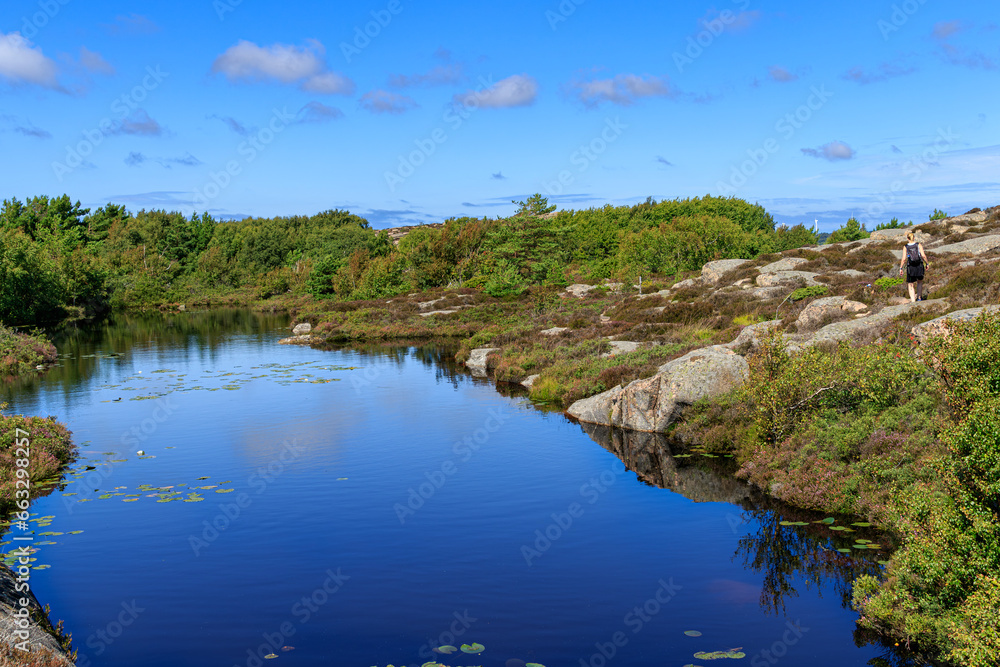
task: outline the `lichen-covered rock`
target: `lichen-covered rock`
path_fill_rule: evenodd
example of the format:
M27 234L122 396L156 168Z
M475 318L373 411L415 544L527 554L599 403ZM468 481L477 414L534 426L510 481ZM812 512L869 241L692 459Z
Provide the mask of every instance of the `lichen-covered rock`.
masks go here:
M308 334L304 335L297 335L279 340L278 343L284 345L310 345L312 342L312 336Z
M777 319L744 327L736 339L729 343L722 346L731 349L738 349L748 344L751 350L759 346L760 340L770 331L780 325L782 320Z
M915 326L911 331L918 341L923 342L929 338L940 335L944 336L948 335L951 323L966 322L973 320L985 311L994 312L1000 312L1000 304L990 306L968 309L953 312L943 316Z
M760 287L772 287L786 285L804 284L804 286L812 286L821 284L815 279L819 274L808 272L789 270L780 270L782 271L762 273L756 278L756 284Z
M567 413L576 418L582 422L611 425L611 414L614 401L619 397L623 388L619 385L612 389L590 397L576 401L568 408Z
M771 274L788 271L794 271L799 265L809 262L806 258L787 257L759 268L760 273L765 274Z
M722 394L741 385L749 374L748 364L741 356L722 346L712 346L691 352L660 367L656 375L575 403L568 410L569 414L584 422L604 424L630 430L654 432L663 431L680 416L683 409L701 398Z
M473 349L470 353L469 357L465 363L466 367L471 371L474 377L487 377L487 358L490 353L500 349L487 347Z
M930 250L931 253L959 253L982 254L990 251L996 248L1000 247L1000 235L988 235L978 237L955 243L936 247ZM902 254L898 254L897 257L902 257Z
M520 382L521 385L529 389L534 386L534 384L541 376L538 374L532 374Z
M817 299L809 304L800 314L796 323L801 329L809 329L818 327L824 319L837 315L842 312L852 313L859 313L868 309L868 305L858 302L849 300L842 296L834 296Z
M751 260L741 259L724 259L715 261L709 262L703 266L701 276L703 281L710 284L717 285L723 275L737 268Z
M607 358L622 354L637 351L641 344L637 342L627 341L613 341L609 341L612 349L607 353L601 355L602 358Z
M565 295L581 298L585 296L597 287L593 285L581 284L574 284L567 287L565 291Z
M303 335L311 333L312 328L311 324L307 322L298 324L291 330L294 335Z
M31 590L18 591L18 579L11 570L0 563L0 640L12 647L24 641L31 652L24 653L24 662L19 664L61 664L67 667L74 666L55 638L40 626L36 619L45 613ZM23 609L29 610L30 616L23 625L16 615ZM32 661L47 652L52 655L49 662L43 662L39 658L37 663ZM18 632L27 632L27 639L22 639L23 635L17 635ZM28 603L25 607L21 605L22 599Z
M547 336L555 336L569 330L569 327L552 327L552 328L540 331L540 334Z

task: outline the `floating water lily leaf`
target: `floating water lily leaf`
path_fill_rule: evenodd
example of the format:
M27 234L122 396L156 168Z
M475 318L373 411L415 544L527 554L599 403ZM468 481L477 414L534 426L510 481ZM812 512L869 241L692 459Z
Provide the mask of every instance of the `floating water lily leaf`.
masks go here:
M861 539L857 539L854 541L858 544L870 544L872 540Z
M858 522L850 524L853 526L860 527L870 527L872 523L864 522Z
M264 659L274 659L278 657L278 655L273 653L271 653L264 656Z
M429 661L420 666L422 667L446 667L440 663L434 661Z
M216 489L215 492L218 493L230 493L235 491L235 489L230 488L228 489Z
M723 658L740 659L745 658L746 654L740 650L743 647L738 647L727 651L701 652L695 653L694 657L698 659L708 660L725 659Z
M138 502L139 498L123 498L123 502L131 503L134 502Z
M889 561L885 560L879 560L875 562L879 563L878 564L886 566L889 565Z
M702 636L702 632L695 630L686 630L688 631L684 631L684 634L690 637L698 637Z
M64 534L63 532L47 531L43 532L38 533L39 536L59 536Z
M195 478L200 481L200 480L204 480L209 479L209 476L202 476L202 477Z
M443 645L432 649L436 652L448 655L454 653L459 650L455 646L449 645Z
M846 531L850 530L850 529L844 526L831 526L831 530L838 531Z
M863 544L854 544L853 543L852 548L861 550L862 549L867 549L869 545Z
M36 565L31 568L34 570L40 570L49 569L51 566L47 564L44 564L40 565Z
M835 519L831 517L829 517L822 520L817 521L814 523L821 523L827 525L831 525L835 523Z
M882 548L880 544L868 544L866 545L867 549L878 550Z
M691 454L677 454L679 455L674 455L673 459L674 458L688 458L692 456Z
M99 496L97 497L100 499L105 499L110 498L114 495L110 493L106 493Z
M526 663L525 667L543 667L545 666L539 663L535 663L531 662L532 663Z
M797 526L805 526L809 525L809 522L803 522L799 521L801 522L792 522L791 526L792 525Z
M462 644L460 648L462 652L470 654L476 654L480 653L485 650L484 646L478 643L474 643L470 645L468 644Z
M283 652L287 652L291 651L295 649L295 647L287 645L286 646L282 646L281 649Z
M83 530L76 530L72 531L69 531L68 534L73 535L75 535L80 534L84 532Z
M791 526L798 525L796 522L788 521L781 521L779 525L784 526Z

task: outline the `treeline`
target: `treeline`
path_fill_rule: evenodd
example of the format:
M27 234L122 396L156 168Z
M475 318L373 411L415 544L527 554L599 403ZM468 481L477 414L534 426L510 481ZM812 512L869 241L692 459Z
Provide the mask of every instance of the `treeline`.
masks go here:
M92 316L113 308L147 307L167 302L185 302L240 292L252 300L288 294L344 299L374 299L410 290L455 285L477 288L495 296L516 295L535 285L563 285L570 281L635 280L640 276L671 276L719 258L750 257L816 243L816 237L802 226L776 228L772 217L761 206L734 198L707 197L557 212L538 194L526 200L510 218L451 218L440 228L416 228L396 247L385 233L372 230L365 218L335 209L315 215L219 221L206 214L189 216L160 210L131 212L113 203L90 212L65 196L5 200L0 211L0 321L13 324L53 321L73 311Z

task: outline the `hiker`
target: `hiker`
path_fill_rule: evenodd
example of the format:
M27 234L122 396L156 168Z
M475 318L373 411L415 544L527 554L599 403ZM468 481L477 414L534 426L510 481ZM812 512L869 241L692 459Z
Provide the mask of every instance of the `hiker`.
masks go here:
M904 247L904 251L899 270L901 275L906 270L906 281L911 302L923 300L922 286L925 270L930 265L921 242L916 242L914 232L910 231L906 236L908 241Z

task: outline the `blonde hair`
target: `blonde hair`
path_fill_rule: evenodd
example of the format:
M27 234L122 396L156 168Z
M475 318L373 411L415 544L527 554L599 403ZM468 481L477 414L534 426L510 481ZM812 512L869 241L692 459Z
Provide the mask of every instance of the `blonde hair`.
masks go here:
M906 233L906 237L909 242L913 242L915 240L915 236L914 232L910 231Z

